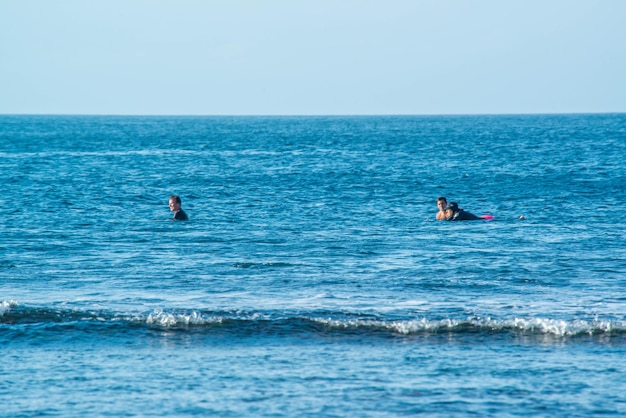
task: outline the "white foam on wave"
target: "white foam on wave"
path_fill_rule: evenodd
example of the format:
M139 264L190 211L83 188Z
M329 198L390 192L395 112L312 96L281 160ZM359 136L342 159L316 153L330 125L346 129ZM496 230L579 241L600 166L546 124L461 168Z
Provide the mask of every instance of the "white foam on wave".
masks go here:
M419 333L453 332L466 330L485 331L504 331L508 330L525 333L535 333L563 337L588 334L588 335L608 333L615 331L626 331L626 322L622 321L596 320L591 321L577 320L568 321L545 318L532 318L528 319L518 318L502 320L497 320L489 318L480 318L463 320L451 319L429 320L425 318L410 320L387 321L383 320L345 319L318 318L312 320L326 326L337 329L377 328L404 335Z
M188 325L201 325L221 323L223 322L223 318L219 316L215 317L209 317L195 311L188 313L169 313L161 310L157 310L154 312L149 314L145 319L146 324L157 325L165 327Z
M599 320L588 321L582 320L576 320L568 321L543 318L536 318L526 319L514 318L516 319L502 321L502 328L508 328L523 331L538 332L544 334L549 334L557 336L568 336L589 334L590 335L600 333L608 333L612 331L622 331L626 330L626 324L622 321L612 322L607 320L603 321Z
M18 305L17 301L11 300L9 301L2 301L0 304L0 316L2 316L7 312Z

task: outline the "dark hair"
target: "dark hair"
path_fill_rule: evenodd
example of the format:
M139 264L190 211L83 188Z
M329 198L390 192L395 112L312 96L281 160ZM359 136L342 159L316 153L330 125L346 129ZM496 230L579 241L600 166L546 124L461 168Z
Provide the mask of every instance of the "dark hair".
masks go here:
M442 196L441 198L440 196L437 200L437 202L442 201L446 203L447 203L447 199L446 198Z
M172 195L171 197L170 195L170 200L174 199L176 202L176 203L180 205L181 204L181 200L179 196L177 195Z
M446 206L445 210L451 210L455 212L457 212L459 211L458 204L455 202L451 202Z

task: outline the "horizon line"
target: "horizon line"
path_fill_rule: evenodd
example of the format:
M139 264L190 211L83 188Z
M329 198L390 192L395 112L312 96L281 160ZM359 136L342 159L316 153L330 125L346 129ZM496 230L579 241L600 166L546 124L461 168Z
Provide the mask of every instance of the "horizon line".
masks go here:
M264 114L260 113L240 114L202 114L198 113L180 114L174 113L170 114L162 113L85 113L0 113L0 116L74 116L81 117L85 116L116 117L412 117L459 116L513 116L566 115L605 115L626 114L626 111L590 111L588 112L531 112L509 113L388 113L328 114L319 114L315 113L307 114Z

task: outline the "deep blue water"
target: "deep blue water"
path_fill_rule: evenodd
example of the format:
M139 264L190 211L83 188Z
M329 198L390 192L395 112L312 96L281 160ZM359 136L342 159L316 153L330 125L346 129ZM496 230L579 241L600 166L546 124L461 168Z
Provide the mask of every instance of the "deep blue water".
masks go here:
M587 115L331 117L182 117L0 116L0 181L3 215L0 219L0 416L409 416L622 416L626 414L626 198L626 114ZM473 213L494 215L493 221L457 222L434 221L440 195ZM167 198L180 194L189 222L172 221Z

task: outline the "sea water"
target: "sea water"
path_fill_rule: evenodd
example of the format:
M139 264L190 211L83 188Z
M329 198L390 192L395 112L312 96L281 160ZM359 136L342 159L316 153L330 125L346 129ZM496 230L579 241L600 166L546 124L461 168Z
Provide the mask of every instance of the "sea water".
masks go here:
M2 193L0 256L0 416L351 416L626 416L626 114L586 115L295 117L202 117L0 116L0 186ZM447 222L435 220L437 198L444 195L472 214L495 216L492 221ZM178 194L190 221L172 221L167 200Z

